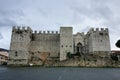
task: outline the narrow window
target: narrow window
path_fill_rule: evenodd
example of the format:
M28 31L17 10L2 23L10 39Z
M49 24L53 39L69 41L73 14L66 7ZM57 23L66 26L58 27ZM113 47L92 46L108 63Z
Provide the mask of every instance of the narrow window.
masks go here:
M33 55L34 55L33 51L32 54Z
M18 56L17 51L15 52L15 56Z
M3 59L3 57L0 58Z
M102 33L98 33L102 36L104 34Z
M69 46L72 47L72 45Z

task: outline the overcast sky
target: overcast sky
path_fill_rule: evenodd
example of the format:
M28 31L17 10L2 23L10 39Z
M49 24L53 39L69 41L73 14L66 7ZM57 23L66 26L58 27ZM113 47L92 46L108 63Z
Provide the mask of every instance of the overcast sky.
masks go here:
M24 26L29 26L34 30L55 30L55 31L59 30L60 26L72 26L74 30L74 33L79 32L87 32L91 27L96 28L96 27L101 28L101 27L105 28L109 28L111 45L111 49L117 49L119 48L115 47L115 44L118 39L120 39L120 0L0 0L0 47L3 48L9 49L10 42L11 38L11 30L13 25Z

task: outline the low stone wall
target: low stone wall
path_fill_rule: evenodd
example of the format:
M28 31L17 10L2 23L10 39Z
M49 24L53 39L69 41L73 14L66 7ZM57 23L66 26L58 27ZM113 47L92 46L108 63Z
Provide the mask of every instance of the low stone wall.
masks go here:
M60 61L56 59L52 60L49 59L45 60L46 61L40 59L31 61L32 60L27 61L30 63L27 65L25 66L31 66L29 64L34 64L32 66L39 66L54 67L120 67L120 61L116 61L112 59L108 56L109 57L103 57L96 55L80 55L82 56L77 57L79 56L74 56L76 57L72 58L62 61ZM16 64L12 64L14 65L10 65L12 66L16 66ZM22 66L25 64L21 64L18 66Z
M43 66L55 66L60 67L61 66L70 67L68 66L72 67L70 66L75 67L120 67L120 61L115 61L107 57L92 56L80 56L82 57L78 57L70 59L63 61L58 62L60 61L57 62L52 62L52 64L47 64Z

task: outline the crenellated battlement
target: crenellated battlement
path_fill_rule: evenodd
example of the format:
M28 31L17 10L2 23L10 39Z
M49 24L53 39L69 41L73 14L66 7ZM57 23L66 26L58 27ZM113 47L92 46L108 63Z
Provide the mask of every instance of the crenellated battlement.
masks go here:
M29 26L25 27L27 26L13 26L12 30L13 32L20 31L28 31L32 32L32 30Z
M87 32L89 33L102 32L108 32L108 28L92 28Z
M108 28L95 28L97 29L93 31L101 31L108 32Z
M57 31L36 31L36 30L32 33L35 34L59 34L59 32Z

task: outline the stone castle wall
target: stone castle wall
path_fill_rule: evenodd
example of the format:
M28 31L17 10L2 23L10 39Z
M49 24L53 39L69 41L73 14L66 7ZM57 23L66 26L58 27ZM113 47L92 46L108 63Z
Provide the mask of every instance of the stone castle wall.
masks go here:
M93 28L89 30L87 34L82 33L78 33L74 35L73 34L73 28L71 27L61 27L60 29L60 33L52 31L46 31L48 32L42 31L38 31L40 32L34 31L34 33L30 27L24 28L26 27L21 28L19 27L17 28L13 27L11 39L9 60L8 64L26 64L26 65L32 62L36 61L36 65L38 60L40 65L41 63L41 58L40 54L44 54L45 53L50 55L47 55L47 58L51 60L52 59L61 60L59 61L66 60L67 58L67 53L73 54L73 55L79 52L79 54L87 54L91 53L94 54L94 53L98 55L98 54L102 53L102 57L105 54L110 52L110 47L109 32L107 28L99 30L97 27L95 31Z
M60 52L60 46L59 48L60 42L60 34L57 32L53 32L52 30L51 34L49 30L46 34L45 31L43 33L39 32L38 34L35 30L35 33L32 33L32 38L30 44L29 51L34 52L38 51L41 52L49 52L50 53L50 57L58 57Z

